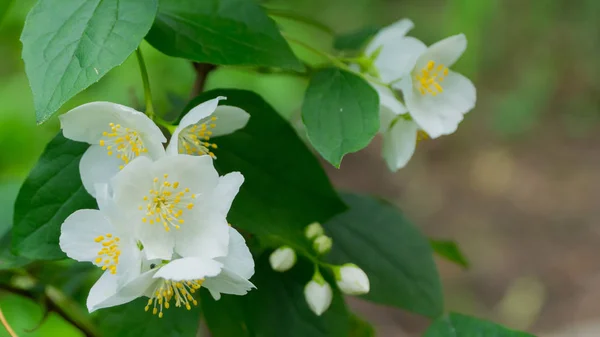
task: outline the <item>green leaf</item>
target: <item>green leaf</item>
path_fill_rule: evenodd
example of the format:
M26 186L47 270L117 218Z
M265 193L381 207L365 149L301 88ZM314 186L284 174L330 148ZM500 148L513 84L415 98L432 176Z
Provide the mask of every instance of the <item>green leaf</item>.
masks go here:
M349 337L375 337L376 335L374 327L369 323L359 317L353 314L350 319L350 332Z
M302 107L302 118L306 127L308 138L317 151L330 163L339 168L343 156L348 153L357 151L367 146L379 129L379 100L376 91L363 79L349 72L335 68L330 68L316 72L312 77L305 95L304 103Z
M214 139L218 147L214 152L217 158L214 162L218 171L222 174L239 170L244 176L245 180L227 218L235 226L258 236L262 239L281 244L287 244L305 255L312 255L310 244L303 234L305 226L315 221L324 222L347 208L332 187L325 173L315 157L297 135L291 126L270 106L258 95L250 91L228 89L230 90L216 90L205 93L195 99L188 105L187 110L200 103L218 96L226 96L227 100L220 104L235 106L243 109L251 115L246 127L232 134Z
M392 205L366 196L346 194L342 198L349 205L350 210L337 216L323 226L334 240L330 258L333 263L339 264L351 262L363 269L369 277L371 287L370 292L362 297L373 302L402 308L415 313L434 318L443 313L443 296L440 280L433 258L433 252L426 238Z
M528 333L511 330L494 323L455 313L451 313L435 320L425 333L423 337L536 337Z
M146 39L151 44L157 49L170 56L181 57L199 62L226 65L252 65L273 66L298 70L303 70L303 66L294 55L275 24L253 0L161 0L156 21Z
M365 45L380 29L380 27L369 26L351 33L343 34L336 37L334 43L334 47L339 50L358 50L362 49Z
M469 262L461 251L456 242L452 241L442 240L438 240L430 239L430 243L432 248L434 252L448 260L457 264L465 268L469 268Z
M316 316L309 308L305 300L303 292L305 284L309 282L313 274L312 264L300 259L295 267L288 272L282 273L273 271L270 267L267 258L261 258L257 264L256 273L252 280L257 288L244 296L224 295L219 301L215 301L206 291L202 291L202 303L204 315L208 326L214 337L248 337L252 336L271 337L347 337L349 333L349 317L343 298L336 289L331 306L322 316Z
M148 299L144 297L123 305L99 310L95 319L101 331L104 332L103 336L118 337L195 337L198 329L201 314L200 307L194 307L188 311L183 307L177 308L173 305L169 310L163 310L164 315L161 319L150 311L146 312L144 309L147 303Z
M25 62L26 71L33 93L37 120L40 124L45 121L69 99L101 78L110 70L123 62L138 46L150 28L157 12L158 0L39 0L27 17L21 40L23 44L22 56Z
M44 260L60 259L65 257L58 244L60 233L60 228L64 220L75 211L83 208L92 209L97 208L95 200L85 190L82 184L79 173L79 161L89 145L68 140L60 132L47 146L38 162L31 172L21 188L15 204L13 235L13 254L33 259Z
M27 258L16 256L11 252L11 244L12 234L10 229L7 233L3 234L0 240L0 270L4 270L23 267L31 261Z

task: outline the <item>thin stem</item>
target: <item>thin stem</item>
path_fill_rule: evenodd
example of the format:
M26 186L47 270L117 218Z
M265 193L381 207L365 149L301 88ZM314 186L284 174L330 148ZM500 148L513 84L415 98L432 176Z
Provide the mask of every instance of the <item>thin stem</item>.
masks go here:
M18 337L18 336L9 324L6 319L1 309L0 310L0 321L4 327L11 337Z
M146 114L152 119L154 119L154 111L152 101L152 96L149 81L147 70L142 53L139 46L136 50L136 54L138 61L142 78L144 90L145 101L146 107Z
M332 36L336 35L334 31L328 26L316 20L300 15L296 13L278 9L271 9L267 8L266 10L268 15L282 18L287 19L301 23L303 23L316 28Z

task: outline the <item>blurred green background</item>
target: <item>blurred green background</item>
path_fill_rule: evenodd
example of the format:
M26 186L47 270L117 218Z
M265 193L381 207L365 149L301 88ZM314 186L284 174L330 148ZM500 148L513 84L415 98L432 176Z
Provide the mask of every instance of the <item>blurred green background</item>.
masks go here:
M410 34L429 44L460 31L467 35L470 47L454 68L472 78L478 90L477 107L469 114L455 135L420 143L411 164L396 174L388 173L379 156L380 142L378 138L367 149L344 159L341 170L327 169L337 187L378 194L398 204L429 236L457 239L473 266L467 272L440 260L439 264L446 290L448 308L481 316L544 336L600 336L600 304L600 238L597 224L600 217L600 139L598 135L600 116L600 0L280 0L262 2L268 7L292 10L330 25L339 34L370 26L382 26L404 17L411 18L417 26ZM20 185L45 146L59 129L56 118L40 126L36 126L32 97L24 71L19 38L26 14L34 0L0 1L0 117L0 230L7 230L11 223L12 203ZM210 75L206 88L235 87L254 90L264 96L284 117L297 116L307 82L304 78L282 74L258 74L248 69L220 68ZM187 101L195 77L189 62L167 57L143 44L156 108L165 115L179 110ZM137 61L133 57L63 107L63 112L86 101L105 100L142 108L142 90ZM34 332L43 314L36 302L0 291L0 305L20 336L78 336L82 335L54 313ZM396 311L355 301L351 304L377 325L380 336L411 336L424 328L425 320ZM321 31L286 19L276 18L286 32L324 50L331 50L332 38ZM302 56L316 62L318 57L295 45L294 49ZM0 337L9 336L0 328Z

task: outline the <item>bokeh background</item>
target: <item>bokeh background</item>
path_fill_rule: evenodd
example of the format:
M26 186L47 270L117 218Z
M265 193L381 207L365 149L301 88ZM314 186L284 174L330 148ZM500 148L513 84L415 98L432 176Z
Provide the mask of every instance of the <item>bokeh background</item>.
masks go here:
M277 0L262 2L272 8L288 9L326 23L342 34L365 27L386 25L406 16L417 25L411 34L429 44L460 31L467 35L470 47L454 68L472 78L478 90L478 103L454 135L421 142L409 166L395 174L388 172L379 156L381 142L377 138L366 150L346 156L339 171L325 165L337 187L384 196L399 206L428 236L457 240L472 265L468 271L440 260L439 267L444 283L448 309L483 317L545 337L600 336L600 135L600 0ZM0 143L0 232L11 226L12 203L21 183L59 127L56 118L38 127L35 122L32 97L24 71L19 38L26 14L34 0L0 1ZM287 74L261 74L242 68L219 68L208 77L207 88L234 87L254 90L264 96L283 116L294 119L298 114L307 79ZM166 57L144 44L156 109L167 115L180 109L187 100L195 77L189 62ZM104 100L140 107L143 101L139 68L132 58L64 106L62 112L87 101ZM38 329L34 330L44 313L34 301L0 291L0 305L21 336L80 336L79 332L54 313ZM417 336L427 321L398 311L352 300L352 306L376 325L380 336ZM319 30L282 18L276 18L285 32L324 50L331 50L332 37ZM306 60L319 63L319 57L296 45L295 50ZM9 336L0 328L0 336Z

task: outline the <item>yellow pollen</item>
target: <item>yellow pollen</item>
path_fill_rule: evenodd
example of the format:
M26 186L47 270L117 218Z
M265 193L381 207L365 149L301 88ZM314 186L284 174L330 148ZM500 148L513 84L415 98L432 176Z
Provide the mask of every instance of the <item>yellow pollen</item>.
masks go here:
M416 134L416 138L417 142L418 142L429 139L430 138L428 134L424 131L422 130L418 130Z
M213 123L218 119L215 117L210 117L210 124L205 123L200 123L189 126L180 133L178 139L178 149L179 153L193 155L208 155L215 159L217 158L214 153L209 150L211 148L215 149L217 148L215 144L208 142L211 138L212 132L207 129L216 127L216 123Z
M147 313L151 307L153 315L158 315L159 319L163 317L163 309L169 309L171 300L174 300L175 308L184 307L188 310L191 310L192 305L196 307L198 303L192 296L201 286L204 281L203 279L196 279L198 280L179 281L164 280L158 284L153 292L153 296L148 301L144 309Z
M109 270L111 274L116 274L117 270L117 266L119 261L119 257L121 254L119 247L120 238L116 237L109 233L104 236L101 235L95 238L94 241L99 244L99 250L97 254L98 257L94 260L96 264L102 268L102 270Z
M121 169L132 160L141 154L147 152L140 135L135 131L129 128L122 128L120 124L109 123L110 131L101 133L104 138L99 141L100 146L106 146L108 156L113 156L113 147L116 151L116 157L122 160L124 164L118 167Z
M156 223L161 224L166 232L170 231L171 227L178 229L180 228L179 224L184 224L184 219L179 218L182 216L185 209L191 210L194 205L191 201L195 195L190 194L190 188L182 188L179 182L172 182L168 181L168 174L163 174L164 180L157 177L153 179L153 187L149 190L148 194L142 198L146 205L139 208L145 211L145 215L142 219L142 222L152 224Z
M435 61L429 61L426 66L421 69L421 71L416 74L414 78L414 85L417 90L423 95L430 94L434 96L443 92L443 89L440 83L444 80L444 78L448 75L449 71L443 64L438 64L437 67Z

